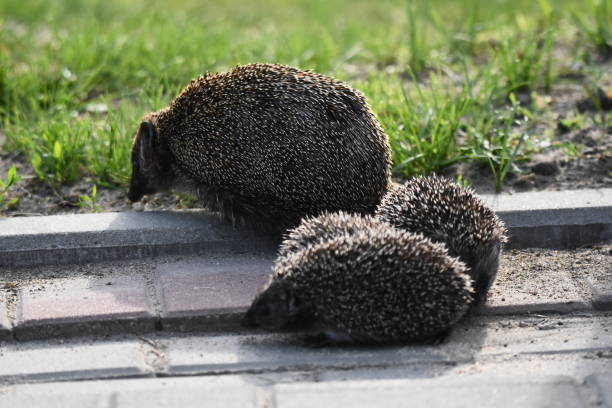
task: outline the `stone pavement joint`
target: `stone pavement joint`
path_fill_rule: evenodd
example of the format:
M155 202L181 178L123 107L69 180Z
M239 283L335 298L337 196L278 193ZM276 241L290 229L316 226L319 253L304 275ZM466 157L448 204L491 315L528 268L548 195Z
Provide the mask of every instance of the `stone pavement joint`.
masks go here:
M489 305L479 308L479 313L483 315L510 315L533 314L563 314L575 312L584 312L591 311L593 308L591 304L587 302L575 301L568 301L565 302L524 303L526 304L521 303L506 305Z

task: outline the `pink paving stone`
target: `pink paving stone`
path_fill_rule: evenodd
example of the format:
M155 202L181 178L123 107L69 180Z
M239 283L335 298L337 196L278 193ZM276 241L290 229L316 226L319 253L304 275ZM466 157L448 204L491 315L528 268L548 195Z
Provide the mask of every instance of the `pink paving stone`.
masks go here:
M45 337L57 334L87 334L121 330L134 331L152 330L154 326L154 317L147 297L144 279L138 276L120 276L118 277L57 279L30 284L20 289L15 330L19 337Z
M0 340L8 338L11 336L10 329L11 325L8 316L8 293L4 291L0 290Z
M237 319L247 308L257 293L269 278L274 256L230 255L225 257L213 258L195 258L171 264L159 265L157 269L156 283L158 295L162 304L162 324L165 328L183 330L224 328L228 327L228 321L233 320L229 326L234 327ZM194 321L200 319L200 324Z

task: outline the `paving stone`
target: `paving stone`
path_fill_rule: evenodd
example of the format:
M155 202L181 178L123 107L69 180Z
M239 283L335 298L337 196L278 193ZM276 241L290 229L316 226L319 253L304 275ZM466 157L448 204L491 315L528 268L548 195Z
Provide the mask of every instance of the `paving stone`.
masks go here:
M583 315L585 316L568 317L554 316L528 316L520 318L476 318L465 320L454 329L448 341L449 345L456 347L463 343L471 345L476 357L497 355L538 354L585 352L596 352L609 350L612 343L612 316Z
M248 335L172 338L160 340L165 350L168 363L168 373L184 375L270 370L297 370L354 369L360 367L389 367L422 364L451 366L486 357L525 355L545 355L581 352L595 354L601 351L609 350L612 343L612 317L565 317L561 318L551 317L528 317L520 319L504 319L497 317L483 317L469 319L458 326L444 343L436 345L422 345L387 347L335 347L315 348L304 341L304 335L276 334L260 334Z
M386 366L419 363L429 363L452 364L460 359L471 359L462 345L458 347L428 346L396 347L336 347L316 348L305 343L304 336L285 334L246 335L174 338L162 340L168 361L167 371L172 374L206 374L249 371L254 370L291 370L326 368L338 368L343 369L362 366Z
M139 342L131 341L96 343L90 341L76 342L69 344L54 343L50 344L46 342L13 343L5 345L0 351L0 382L31 381L44 381L97 378L110 378L142 375L146 375L148 371Z
M601 400L602 406L606 408L612 408L612 373L606 373L604 374L596 374L591 376L587 379L590 383L594 384L598 392L598 396Z
M8 304L7 300L9 294L6 291L0 290L0 341L12 337L11 330L11 324L8 318Z
M166 407L170 408L181 407L194 407L245 408L258 406L257 399L257 388L238 378L178 378L134 380L128 381L123 380L121 384L113 386L113 407L124 408L141 406L152 407Z
M240 319L257 293L269 278L274 257L254 254L230 254L225 256L192 258L179 262L165 264L157 266L156 283L158 295L162 305L161 319L164 330L197 330L218 331L240 328Z
M45 385L44 387L34 388L28 386L27 390L20 389L16 393L12 388L8 393L4 394L0 392L0 406L16 408L38 407L53 408L108 408L108 397L102 393L95 393L91 391L79 390L75 390L76 386L72 383L59 384Z
M256 387L237 377L227 376L223 377L184 378L126 379L108 381L86 381L40 384L26 384L13 386L5 392L0 387L0 407L26 408L40 406L52 408L111 407L116 408L145 406L150 408L165 407L173 408L178 407L184 408L195 407L256 407Z
M592 277L588 280L589 286L592 292L593 299L592 301L594 309L601 310L612 310L612 264L609 271L604 275Z
M519 260L515 259L508 255L503 255L498 276L489 293L486 307L480 310L485 314L551 313L565 313L575 311L587 311L591 309L591 305L589 301L590 294L588 288L578 280L572 278L569 271L563 270L556 270L552 271L548 268L538 268L531 265L522 265Z
M30 283L20 288L15 329L15 334L18 339L46 338L50 337L121 332L121 333L154 331L155 321L146 292L144 279L139 276L112 276L103 278L70 278L50 280L37 283Z
M275 408L319 407L338 407L339 400L344 405L356 407L426 406L430 408L464 407L471 408L475 406L494 407L569 407L574 408L583 406L583 402L573 382L566 378L528 378L520 377L495 380L464 381L428 380L370 381L301 384L275 386Z
M431 364L411 364L403 366L387 367L375 367L357 368L349 370L328 370L315 372L317 382L367 380L416 379L436 378L442 380L465 379L471 379L475 382L481 381L485 382L495 377L514 377L519 378L523 376L534 378L541 377L552 377L562 375L568 375L578 384L593 373L612 373L612 360L609 352L596 351L598 352L583 352L528 354L489 356L476 357L474 361L453 365Z

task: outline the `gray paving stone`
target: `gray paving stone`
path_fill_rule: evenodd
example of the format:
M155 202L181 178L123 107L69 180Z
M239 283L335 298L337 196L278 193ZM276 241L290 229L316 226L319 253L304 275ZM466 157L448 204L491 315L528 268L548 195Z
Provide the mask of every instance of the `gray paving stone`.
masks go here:
M420 379L435 378L441 380L468 379L475 382L484 381L499 377L517 377L528 376L532 378L553 377L563 375L570 376L577 384L581 384L585 378L595 373L612 373L612 360L609 352L596 351L598 352L584 352L528 354L489 356L479 356L472 361L451 366L428 364L410 364L405 366L356 368L349 370L328 370L315 372L316 381L322 382L327 381L413 379Z
M529 378L520 377L495 380L464 381L432 380L413 380L346 382L281 385L275 387L275 408L319 407L338 407L339 400L344 405L354 407L375 407L426 406L430 408L466 407L471 408L475 406L492 407L569 407L574 408L584 406L578 391L572 381L566 378Z
M587 311L591 309L589 290L586 286L572 277L568 271L562 270L551 271L550 268L538 268L523 266L514 261L511 265L509 257L502 257L498 276L489 293L486 307L481 309L481 313L486 314L552 313L565 313L575 311Z
M461 353L456 353L455 348L419 345L410 347L333 347L319 348L306 344L302 335L264 334L266 335L248 335L201 337L193 337L164 341L168 360L168 372L179 374L193 374L248 371L255 370L293 370L323 368L338 368L343 369L363 366L398 365L412 363L429 363L452 364L456 361L469 358L461 347Z
M182 331L191 330L219 331L240 329L240 320L256 294L269 278L274 257L270 256L247 254L232 254L227 256L194 258L158 266L155 280L159 298L162 304L161 320L164 330Z
M588 381L595 385L598 393L598 399L601 399L602 406L606 408L612 408L612 372L608 373L602 374L596 374L589 377Z
M7 291L0 290L0 340L4 340L12 337L11 330L11 324L8 318L8 312L7 305L8 307L7 301L8 295Z
M246 408L258 406L257 393L256 387L236 377L228 378L171 378L163 379L122 381L123 384L112 386L114 392L112 397L113 407L122 408L127 408L140 406L173 408L178 407L193 407Z
M75 391L75 384L68 384L72 387L68 388L63 384L58 387L45 387L44 391L34 391L28 390L28 393L20 392L16 395L11 392L7 394L0 393L0 406L16 408L38 407L53 408L109 408L107 395L84 391ZM61 395L58 391L62 391Z
M474 351L476 358L484 356L526 354L541 354L583 352L594 352L609 350L612 343L612 316L585 315L580 317L540 316L528 316L520 318L475 318L464 321L458 326L453 331L448 341L449 345L456 347L461 344L469 344Z
M171 408L209 407L255 407L257 403L256 387L237 377L227 376L222 377L135 379L127 379L108 381L89 381L37 384L26 384L13 386L4 392L0 389L0 407L25 408L42 406L52 408L110 407L114 408L146 406L150 408L167 407Z
M27 266L141 258L164 255L188 255L213 252L219 249L265 249L274 247L274 239L244 228L235 227L224 221L218 216L208 212L142 212L140 213L112 213L13 218L0 219L0 266Z
M463 347L420 346L404 347L340 347L314 348L305 344L303 336L297 335L268 334L248 335L174 338L162 340L168 361L168 374L204 374L266 370L290 370L325 368L347 368L363 366L381 366L424 362L431 363L452 364L456 361L470 358Z
M140 343L133 341L110 342L98 343L89 341L85 342L74 342L67 344L42 342L14 343L5 345L0 351L0 382L33 381L45 381L94 378L109 378L144 375L148 374L148 369L145 363Z
M103 278L69 278L30 283L21 287L14 331L17 339L29 339L76 335L139 332L154 331L155 319L146 292L144 279L139 276L112 276Z

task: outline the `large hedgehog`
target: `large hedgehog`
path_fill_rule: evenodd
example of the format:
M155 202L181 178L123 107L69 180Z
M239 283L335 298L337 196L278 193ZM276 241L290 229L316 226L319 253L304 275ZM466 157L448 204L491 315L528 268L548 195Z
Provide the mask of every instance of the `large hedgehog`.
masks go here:
M497 273L502 246L507 241L505 224L471 189L463 187L447 179L435 176L413 178L403 185L394 184L381 203L376 212L377 218L405 231L422 234L434 241L446 245L451 256L456 256L469 267L468 273L473 278L477 301L484 302L488 291Z
M390 152L388 139L361 93L341 82L322 75L285 66L266 64L253 64L236 67L227 73L207 74L192 81L168 107L144 117L134 140L132 152L132 177L128 196L131 201L139 201L143 195L173 189L195 190L209 209L222 212L230 217L262 220L284 226L295 226L303 216L315 215L323 211L343 210L356 213L372 213L387 190L390 182Z
M444 334L467 311L472 300L472 285L464 264L449 255L443 245L434 243L420 235L398 230L387 224L370 218L365 220L351 219L345 214L328 214L316 219L306 220L290 234L291 240L298 243L287 246L275 263L271 280L261 293L256 297L245 317L245 324L250 327L262 327L266 329L301 328L324 332L333 341L388 343L425 340ZM320 240L312 240L313 231L321 231Z

